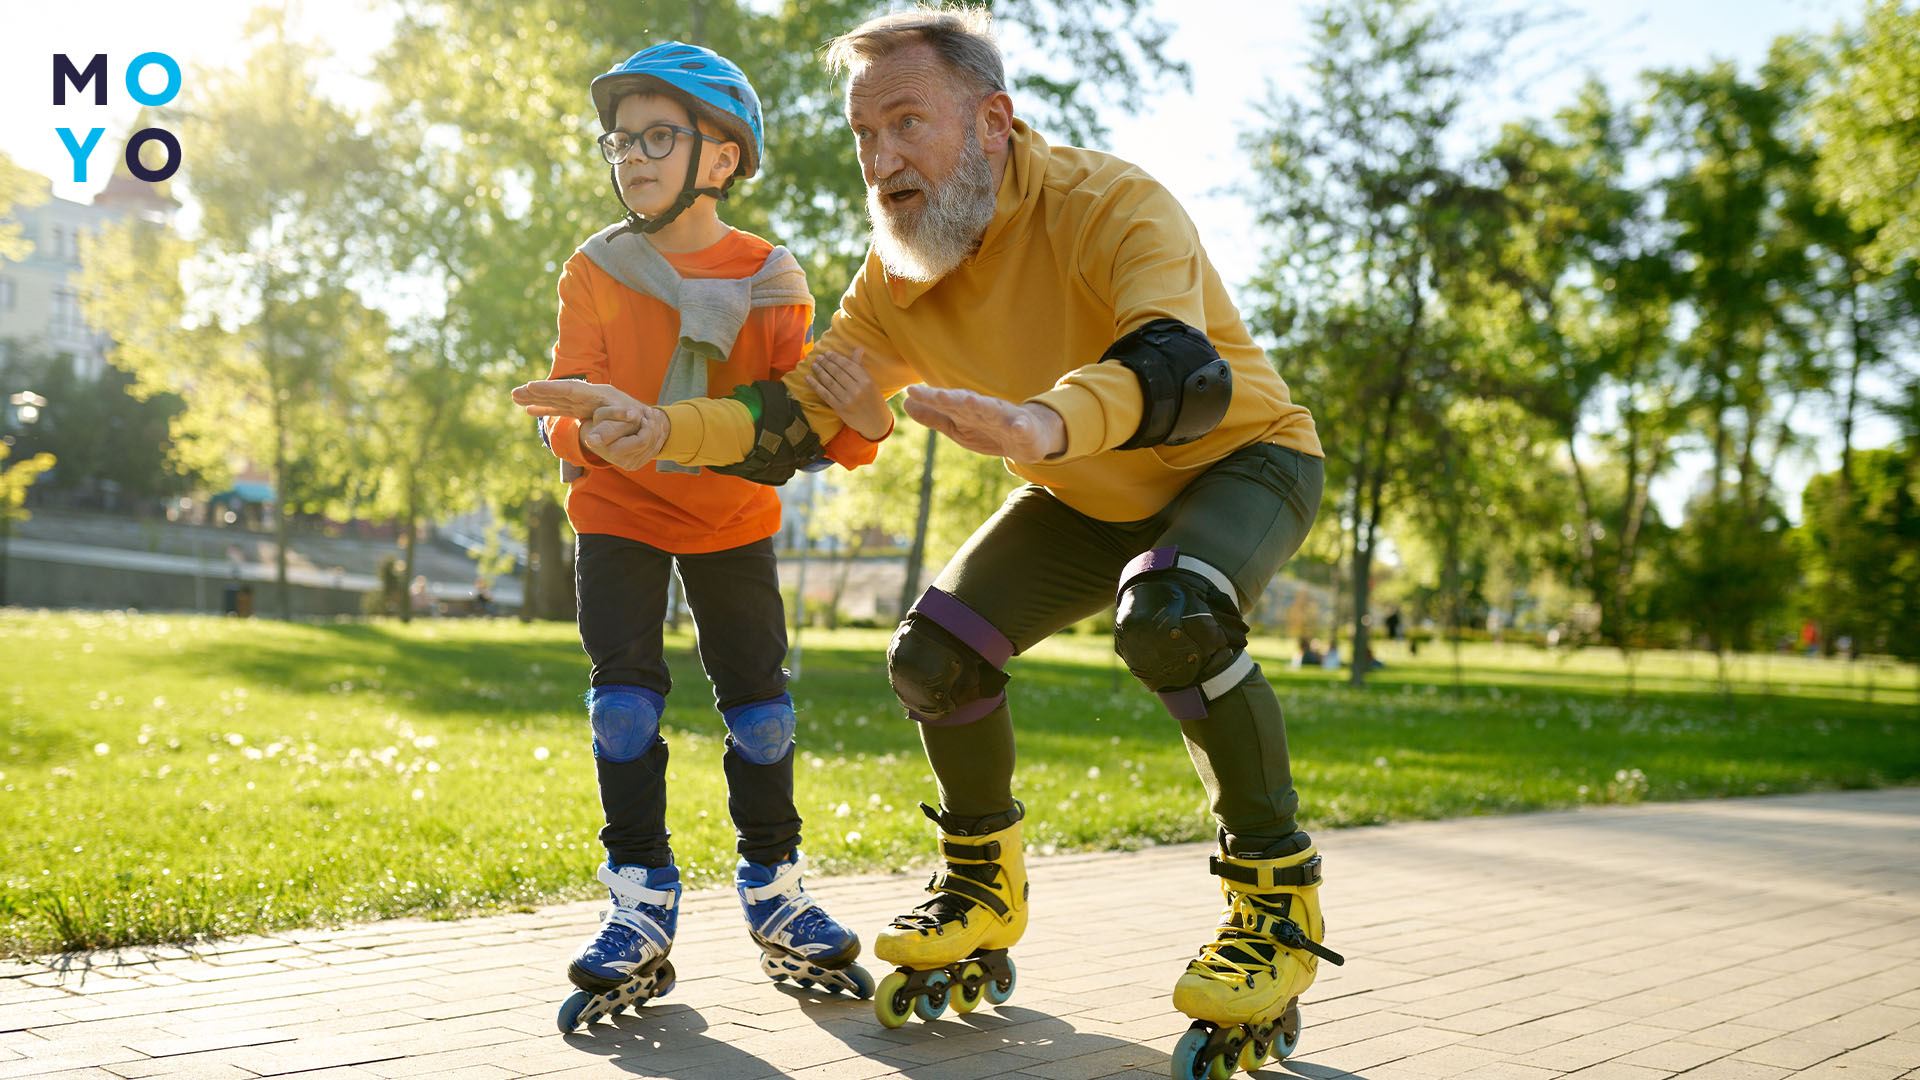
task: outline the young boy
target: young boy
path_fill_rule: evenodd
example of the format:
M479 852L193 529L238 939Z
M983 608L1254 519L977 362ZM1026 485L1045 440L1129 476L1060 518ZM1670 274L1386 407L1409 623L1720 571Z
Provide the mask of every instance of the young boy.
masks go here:
M610 889L612 905L599 932L573 956L568 977L580 989L560 1011L562 1031L668 990L680 885L664 820L668 746L658 730L671 679L661 651L668 578L676 563L698 627L700 653L728 731L723 762L738 841L737 889L765 971L870 996L873 982L857 964L860 940L817 906L801 885L800 818L793 799L794 710L786 689L784 616L771 538L780 528L780 504L771 488L738 475L635 460L599 423L547 416L540 429L570 484L566 507L577 538L576 577L580 634L592 664L588 704L608 859L597 875ZM764 150L758 97L738 66L704 48L669 41L644 49L591 83L603 134L598 140L626 218L589 239L564 266L552 376L608 384L647 402L703 397L780 379L803 354L813 309L803 274L789 253L721 221L716 207L734 180L755 176ZM856 366L843 396L848 430L818 451L849 466L870 461L891 426L891 411Z

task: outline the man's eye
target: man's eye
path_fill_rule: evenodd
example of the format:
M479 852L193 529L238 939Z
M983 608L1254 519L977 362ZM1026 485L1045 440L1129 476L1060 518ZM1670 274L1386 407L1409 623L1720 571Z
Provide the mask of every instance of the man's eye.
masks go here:
M904 130L919 126L921 122L919 118L910 116L903 119L900 124L901 128Z

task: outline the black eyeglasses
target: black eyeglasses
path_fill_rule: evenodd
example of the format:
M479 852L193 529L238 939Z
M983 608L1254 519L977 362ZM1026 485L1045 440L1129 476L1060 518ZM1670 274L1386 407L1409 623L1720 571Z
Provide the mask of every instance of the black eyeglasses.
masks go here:
M649 126L638 134L620 129L611 130L598 137L597 141L604 159L611 164L623 163L637 149L649 160L663 159L673 152L681 134L718 143L727 141L698 131L670 123L663 122Z

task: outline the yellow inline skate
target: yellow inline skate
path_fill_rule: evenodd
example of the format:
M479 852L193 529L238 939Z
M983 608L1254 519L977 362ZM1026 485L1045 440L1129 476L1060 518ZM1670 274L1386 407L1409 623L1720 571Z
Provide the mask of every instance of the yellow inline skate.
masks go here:
M1282 1060L1295 1052L1301 1027L1298 999L1314 981L1320 958L1340 966L1345 958L1319 944L1326 932L1317 897L1321 861L1314 847L1276 859L1209 858L1210 871L1219 877L1227 903L1213 941L1203 946L1174 985L1173 1005L1195 1021L1176 1045L1170 1066L1173 1080L1227 1080L1237 1068L1252 1072L1271 1057Z
M989 832L951 833L939 814L923 804L921 809L935 821L945 866L932 876L927 887L933 898L906 914L897 917L876 937L873 952L879 959L899 966L879 983L874 999L877 1018L886 1028L901 1028L912 1014L930 1021L943 1014L950 1000L957 1013L970 1013L983 999L998 1006L1009 998L1015 985L1015 965L1006 952L1023 935L1027 922L1028 886L1021 843L1020 811L1016 810L1011 823Z

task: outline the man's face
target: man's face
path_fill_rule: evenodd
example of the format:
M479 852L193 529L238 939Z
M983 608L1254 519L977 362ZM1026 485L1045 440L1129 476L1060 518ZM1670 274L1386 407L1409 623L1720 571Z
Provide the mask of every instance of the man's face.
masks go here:
M977 106L968 90L926 44L914 44L867 63L849 82L847 111L866 187L875 248L890 273L913 280L934 281L959 265L977 243L993 213L995 202L991 168L976 136Z
M646 217L657 216L665 211L680 194L686 175L688 154L702 153L700 182L704 186L708 180L707 175L723 145L677 132L672 152L661 159L649 159L637 145L626 159L614 167L622 198L629 210ZM669 124L682 128L697 128L682 103L668 97L644 94L628 94L617 103L615 126L637 136L658 124Z

